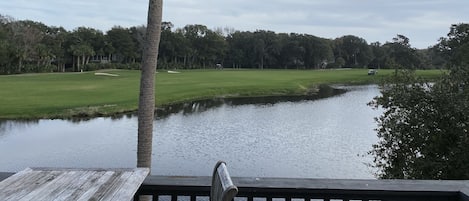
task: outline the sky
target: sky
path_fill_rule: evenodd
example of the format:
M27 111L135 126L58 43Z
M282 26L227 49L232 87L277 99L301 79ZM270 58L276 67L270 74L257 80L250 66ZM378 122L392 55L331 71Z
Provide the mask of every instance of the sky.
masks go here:
M428 47L438 43L438 38L446 36L452 24L463 23L469 23L469 0L464 0L163 0L163 21L172 22L177 29L189 24L202 24L211 29L218 28L231 28L241 31L269 30L279 33L297 33L314 35L320 37L332 39L346 35L354 35L365 39L368 43L375 42L386 43L398 34L408 37L412 46L419 49ZM129 27L142 25L146 25L148 0L1 0L0 5L0 14L10 16L17 20L31 20L41 22L49 26L61 26L70 31L81 26L98 29L105 32L115 26Z

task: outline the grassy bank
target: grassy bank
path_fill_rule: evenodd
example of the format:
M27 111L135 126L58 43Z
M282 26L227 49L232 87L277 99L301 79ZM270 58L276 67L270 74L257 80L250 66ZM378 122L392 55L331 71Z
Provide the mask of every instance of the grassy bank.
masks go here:
M136 110L138 100L140 71L112 70L105 72L119 76L95 75L95 72L75 73L40 74L15 75L11 76L0 76L0 119L30 118L65 118L75 116L100 115L108 115ZM393 70L380 70L378 75L372 76L367 76L367 70L333 70L313 71L291 70L265 70L261 71L253 70L195 70L172 74L163 71L157 74L156 101L159 106L171 103L222 96L257 96L277 94L299 94L306 93L310 87L322 84L355 84L376 83L383 77L391 74ZM418 73L426 77L438 76L441 72L437 70L430 71L419 71Z

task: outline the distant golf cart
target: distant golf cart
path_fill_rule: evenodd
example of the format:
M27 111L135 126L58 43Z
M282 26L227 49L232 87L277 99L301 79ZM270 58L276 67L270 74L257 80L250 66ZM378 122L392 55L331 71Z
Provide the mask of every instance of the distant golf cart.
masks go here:
M369 75L374 75L378 73L378 70L374 69L369 69L368 74Z

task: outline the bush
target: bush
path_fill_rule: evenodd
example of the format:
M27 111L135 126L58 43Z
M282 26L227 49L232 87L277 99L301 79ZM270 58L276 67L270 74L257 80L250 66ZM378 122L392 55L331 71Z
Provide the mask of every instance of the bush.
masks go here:
M379 140L370 153L374 156L374 167L378 168L377 176L381 178L422 179L469 179L469 132L469 70L465 68L454 69L448 74L442 77L434 83L430 84L407 71L400 71L388 82L382 85L382 95L376 98L370 104L376 108L381 107L386 111L377 119L378 125L377 129Z

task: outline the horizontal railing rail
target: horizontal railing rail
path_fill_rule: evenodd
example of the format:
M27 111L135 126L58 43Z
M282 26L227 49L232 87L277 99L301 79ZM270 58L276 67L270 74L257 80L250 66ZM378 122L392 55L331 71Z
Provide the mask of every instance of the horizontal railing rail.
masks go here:
M429 180L351 180L329 179L305 179L283 178L241 178L233 177L233 183L238 186L239 192L234 201L336 201L340 200L347 201L356 200L369 201L373 200L388 201L400 200L407 201L469 201L468 195L469 191L467 190L469 181L451 181ZM137 193L136 200L139 195L153 195L153 200L166 201L203 201L207 200L210 192L210 177L180 177L148 176Z
M469 201L469 181L465 180L460 181L434 180L352 180L330 179L311 179L289 178L258 178L232 177L233 183L238 187L239 192L234 201L340 201L360 201L396 201ZM152 195L154 201L208 201L210 192L211 178L207 177L154 176L148 176L137 192L134 200L139 200L139 195ZM14 173L0 173L0 182Z

